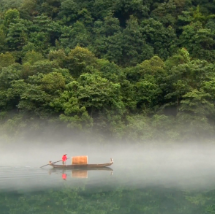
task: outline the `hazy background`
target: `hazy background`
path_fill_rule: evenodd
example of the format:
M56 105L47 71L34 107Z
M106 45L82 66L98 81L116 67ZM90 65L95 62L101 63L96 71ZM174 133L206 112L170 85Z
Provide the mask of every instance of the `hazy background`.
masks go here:
M148 186L154 186L177 187L181 189L200 189L207 190L215 187L215 146L211 144L194 142L177 144L155 143L142 144L132 143L114 142L106 144L101 144L94 142L81 142L77 140L72 140L61 143L53 140L45 142L30 141L25 142L17 142L9 143L1 146L0 155L0 189L27 189L43 189L46 187L55 187L62 186L63 181L61 177L62 171L50 172L50 167L48 166L41 169L39 167L48 163L49 160L54 161L60 160L63 154L67 153L69 159L66 164L71 164L71 157L79 155L88 155L88 163L105 163L110 161L110 157L114 159L114 163L111 167L113 170L113 176L107 171L89 171L87 179L80 179L86 183L101 185L105 183L115 187L119 186L138 187L142 188ZM71 177L71 170L65 170L69 177L66 183L71 183L72 186L76 186L73 180L80 181Z

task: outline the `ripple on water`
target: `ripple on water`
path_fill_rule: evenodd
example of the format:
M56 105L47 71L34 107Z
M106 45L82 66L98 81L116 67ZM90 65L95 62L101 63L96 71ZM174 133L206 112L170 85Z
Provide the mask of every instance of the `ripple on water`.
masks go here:
M56 189L61 188L66 186L75 187L78 185L83 185L88 184L89 186L93 185L100 186L106 180L108 184L112 176L111 171L89 171L86 175L90 177L78 178L74 178L74 175L71 170L53 170L49 168L40 168L19 166L0 166L0 191L20 191L18 192L31 191L49 189ZM66 180L63 180L62 175L65 173L67 176Z
M48 174L43 171L42 171L38 168L29 167L19 166L0 166L0 190L12 190L23 189L31 187L37 185L38 187L38 183L44 175L46 175Z

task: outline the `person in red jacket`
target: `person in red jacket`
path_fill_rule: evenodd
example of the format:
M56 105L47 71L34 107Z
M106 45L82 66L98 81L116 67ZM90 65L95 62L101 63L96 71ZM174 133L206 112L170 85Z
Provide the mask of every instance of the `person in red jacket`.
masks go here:
M62 157L62 162L64 166L66 163L67 158L67 154L64 154Z

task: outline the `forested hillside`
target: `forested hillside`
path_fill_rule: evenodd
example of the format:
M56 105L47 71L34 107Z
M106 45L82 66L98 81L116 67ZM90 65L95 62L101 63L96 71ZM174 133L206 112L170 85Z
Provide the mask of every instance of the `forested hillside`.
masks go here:
M74 132L95 132L107 137L127 138L133 140L154 140L158 139L185 140L189 138L206 139L212 138L215 130L215 0L0 0L0 130L10 136L19 134L27 129L40 131L45 127L52 126L56 129L64 127Z

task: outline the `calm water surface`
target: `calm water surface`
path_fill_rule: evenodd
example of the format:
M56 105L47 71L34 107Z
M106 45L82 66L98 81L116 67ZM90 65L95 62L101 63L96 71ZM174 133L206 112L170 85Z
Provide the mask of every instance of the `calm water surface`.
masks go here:
M181 150L172 151L160 150L145 151L140 153L135 153L135 156L129 156L129 152L123 156L118 156L114 153L114 163L111 169L103 170L76 171L68 170L55 170L49 167L40 168L35 165L16 165L8 166L4 165L0 166L0 213L71 213L176 213L215 213L215 175L214 150L198 150L198 152L192 149L187 151ZM103 160L98 157L98 161Z

